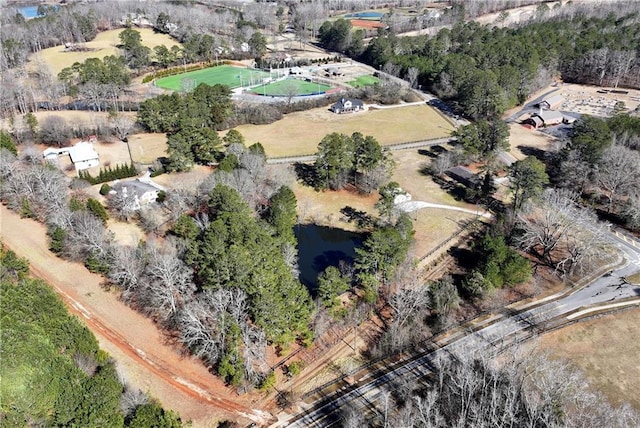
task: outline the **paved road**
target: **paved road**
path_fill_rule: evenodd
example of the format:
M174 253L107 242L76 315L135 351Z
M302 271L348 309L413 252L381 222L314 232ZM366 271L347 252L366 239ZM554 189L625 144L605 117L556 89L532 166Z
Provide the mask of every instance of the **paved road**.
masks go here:
M359 380L357 386L345 388L318 402L306 411L296 416L289 422L281 425L289 427L327 427L339 425L339 409L348 403L358 411L366 413L379 412L382 407L378 402L381 397L394 389L394 383L399 380L409 381L424 377L433 371L434 363L438 358L475 351L479 351L500 346L507 337L511 341L519 335L524 338L528 331L552 319L562 318L582 307L592 305L611 304L622 299L640 298L640 287L627 283L625 278L640 271L640 244L635 245L629 240L622 239L611 232L607 234L609 241L620 250L625 262L622 266L602 276L588 285L560 299L551 302L497 321L474 333L463 336L435 351L424 353L415 358L395 364L385 373L372 373Z

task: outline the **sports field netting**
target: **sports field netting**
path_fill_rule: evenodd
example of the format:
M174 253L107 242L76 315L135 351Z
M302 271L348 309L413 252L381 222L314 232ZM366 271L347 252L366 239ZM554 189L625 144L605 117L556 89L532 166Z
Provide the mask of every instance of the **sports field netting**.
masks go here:
M173 76L164 77L156 80L156 86L166 89L176 91L187 91L192 89L200 83L204 83L210 85L221 84L226 85L233 89L242 86L247 86L259 84L263 78L272 77L270 73L255 69L243 68L225 65L192 71Z
M254 88L251 92L258 95L277 96L297 96L317 94L322 94L332 89L332 87L324 84L291 78L289 79L281 80Z

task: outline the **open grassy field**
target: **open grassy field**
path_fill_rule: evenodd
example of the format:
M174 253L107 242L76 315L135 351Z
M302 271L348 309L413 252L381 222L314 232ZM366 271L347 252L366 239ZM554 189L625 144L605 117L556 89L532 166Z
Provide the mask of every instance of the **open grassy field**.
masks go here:
M627 402L640 412L640 365L637 360L640 353L640 309L634 309L579 323L545 335L539 341L538 347L549 351L551 355L569 360L584 372L593 388L602 392L612 404L617 405Z
M63 68L71 66L75 62L82 62L89 58L102 58L109 55L116 55L120 54L120 50L116 47L120 42L118 35L124 29L117 29L99 33L94 40L83 44L90 51L76 52L65 52L63 45L42 50L30 58L30 65L31 69L36 69L40 63L49 67L55 77ZM143 44L152 49L156 46L163 45L169 47L180 44L166 34L155 33L151 28L135 28L141 35Z
M340 115L332 113L325 107L286 115L283 119L268 125L243 125L236 128L245 138L248 144L259 142L263 145L269 157L302 155L316 153L318 144L325 135L334 132L349 134L357 132L373 136L383 145L449 136L453 127L432 108L426 105L395 108Z
M182 80L186 78L195 80L196 86L201 83L205 83L209 85L220 84L226 85L232 88L258 83L260 79L271 77L270 73L265 72L255 69L242 68L226 65L203 69L166 77L156 80L156 86L166 89L176 91L183 91Z
M293 78L289 78L257 87L252 90L252 93L259 95L288 96L292 94L297 95L302 95L323 93L331 89L331 86L319 83L311 82Z
M134 162L138 162L144 164L148 164L153 163L157 158L167 156L166 150L167 148L167 139L166 134L160 133L144 133L130 136L128 139L132 157Z
M361 87L374 85L380 82L378 78L371 75L364 75L346 83L356 88L360 88Z

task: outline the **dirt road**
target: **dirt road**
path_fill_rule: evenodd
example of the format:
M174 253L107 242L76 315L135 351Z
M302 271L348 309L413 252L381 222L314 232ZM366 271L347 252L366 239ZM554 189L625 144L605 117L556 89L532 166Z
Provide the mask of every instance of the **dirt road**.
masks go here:
M68 262L58 258L49 251L45 226L30 219L22 219L4 206L0 206L0 239L17 254L29 260L32 274L47 281L63 299L71 311L79 316L98 339L101 347L117 361L118 370L128 383L158 398L165 407L179 412L183 420L193 420L193 427L208 427L217 425L217 421L227 419L263 423L272 415L252 408L248 398L239 397L214 376L196 359L181 355L179 351L168 343L167 339L151 321L120 302L113 293L106 292L101 286L103 278L90 272L80 264Z

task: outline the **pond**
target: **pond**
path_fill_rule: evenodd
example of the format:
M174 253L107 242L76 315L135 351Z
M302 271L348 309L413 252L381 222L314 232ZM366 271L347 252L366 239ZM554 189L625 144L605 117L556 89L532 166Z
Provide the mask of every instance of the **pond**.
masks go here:
M363 234L351 232L336 228L308 224L296 226L295 231L298 242L300 280L309 290L315 298L317 287L317 276L329 266L338 266L340 261L352 263L355 256L355 249L361 245L363 240Z
M18 12L19 13L23 15L26 19L29 19L41 16L43 15L38 14L38 10L39 6L37 5L33 5L35 6L25 6L19 7L17 8ZM55 6L55 9L58 9L59 6Z

